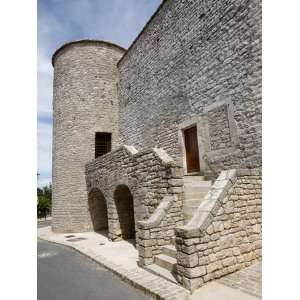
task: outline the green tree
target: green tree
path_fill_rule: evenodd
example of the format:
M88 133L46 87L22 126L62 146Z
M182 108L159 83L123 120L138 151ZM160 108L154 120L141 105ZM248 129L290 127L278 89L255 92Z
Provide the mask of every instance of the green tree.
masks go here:
M43 190L41 188L37 188L37 196L43 195Z
M49 186L45 186L42 188L44 196L45 195L51 202L52 194L52 186L50 183Z
M37 188L37 201L38 199L37 208L37 213L38 217L45 217L51 212L52 202L52 186L50 183L49 186L45 186L41 188Z

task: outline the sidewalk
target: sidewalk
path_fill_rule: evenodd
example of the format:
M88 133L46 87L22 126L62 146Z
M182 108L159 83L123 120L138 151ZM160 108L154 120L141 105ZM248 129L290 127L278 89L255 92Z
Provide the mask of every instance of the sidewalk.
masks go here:
M89 257L122 278L124 281L141 290L146 294L156 299L175 300L179 300L188 299L189 291L175 284L157 276L137 266L138 253L133 244L127 241L111 242L105 236L98 233L92 232L68 234L58 234L51 232L50 227L38 228L38 238L71 247Z
M45 218L37 218L37 223L46 222L47 221L51 221L52 219L52 217L51 216L47 216L45 220Z
M194 300L198 299L205 300L258 300L259 298L252 295L245 289L243 290L235 280L235 277L227 280L227 282L218 281L209 283L197 290L191 296L188 290L167 280L150 273L137 265L138 253L131 241L110 242L106 236L102 234L93 232L62 234L53 233L50 227L38 228L38 238L71 247L92 259L122 278L126 282L141 290L146 294L156 299L173 300L186 300L184 299Z

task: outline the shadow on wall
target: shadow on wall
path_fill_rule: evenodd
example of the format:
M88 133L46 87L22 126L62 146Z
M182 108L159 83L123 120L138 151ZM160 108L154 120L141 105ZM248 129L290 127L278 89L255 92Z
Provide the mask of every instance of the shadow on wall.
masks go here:
M108 228L108 224L107 207L106 200L103 194L100 190L96 189L94 189L89 193L88 198L89 209L93 226L94 231L103 233L107 235Z
M133 239L135 238L135 227L134 212L133 197L129 189L126 185L119 185L116 189L114 193L114 199L116 207L119 222L121 234L121 236L124 240Z

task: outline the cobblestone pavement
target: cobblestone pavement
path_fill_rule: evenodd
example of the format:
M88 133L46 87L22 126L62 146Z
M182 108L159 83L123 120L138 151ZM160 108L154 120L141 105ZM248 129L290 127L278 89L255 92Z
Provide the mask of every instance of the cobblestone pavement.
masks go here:
M258 262L244 269L234 273L228 275L218 280L218 282L225 285L256 297L261 298L262 291L261 276L262 275L261 268L261 262Z

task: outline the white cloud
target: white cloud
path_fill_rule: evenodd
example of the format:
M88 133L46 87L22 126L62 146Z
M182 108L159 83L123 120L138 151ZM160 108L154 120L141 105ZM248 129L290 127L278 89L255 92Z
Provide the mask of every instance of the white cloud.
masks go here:
M38 184L40 186L42 186L45 181L50 182L51 182L52 159L52 124L47 122L39 122L38 127L38 171L40 175L39 177Z
M53 73L53 69L51 63L49 59L45 54L43 49L39 49L38 54L38 115L43 116L48 115L48 116L52 114L52 93Z

